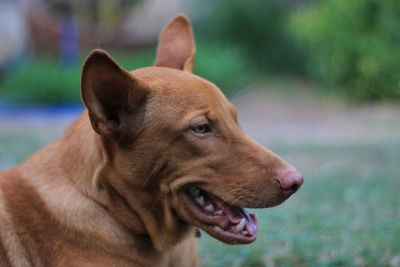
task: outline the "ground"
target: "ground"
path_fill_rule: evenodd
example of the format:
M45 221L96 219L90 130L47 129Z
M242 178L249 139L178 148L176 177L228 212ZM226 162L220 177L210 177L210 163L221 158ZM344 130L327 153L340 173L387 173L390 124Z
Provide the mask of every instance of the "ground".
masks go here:
M286 202L279 207L263 210L255 210L259 217L260 227L257 240L252 245L236 246L225 245L204 234L199 240L203 266L361 266L400 266L400 179L398 169L400 157L400 105L368 104L364 105L346 104L330 98L318 97L307 89L308 85L300 81L272 81L247 89L232 100L239 109L239 120L242 127L250 135L294 165L304 174L305 182L302 188ZM4 168L22 161L31 153L58 137L72 117L65 117L61 119L32 119L28 120L8 118L0 118L0 168ZM273 90L259 90L260 87ZM287 91L288 87L298 89Z

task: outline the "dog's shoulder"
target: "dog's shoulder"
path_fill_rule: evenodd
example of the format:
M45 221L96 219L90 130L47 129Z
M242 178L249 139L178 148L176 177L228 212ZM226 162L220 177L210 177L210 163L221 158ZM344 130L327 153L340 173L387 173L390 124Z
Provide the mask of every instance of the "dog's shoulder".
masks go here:
M29 266L31 263L22 243L19 236L23 231L15 223L15 219L18 215L17 213L23 213L24 211L19 208L15 209L14 205L21 205L21 194L18 193L24 191L24 185L21 178L22 176L19 167L0 171L0 266Z
M22 177L20 166L17 167L0 172L0 232L2 233L7 232L7 236L12 232L17 233L21 233L21 229L18 228L20 224L30 225L34 222L26 216L30 212L32 204L37 203L37 197L32 189Z
M19 197L19 194L16 194L19 186L22 180L21 177L21 173L19 167L15 167L13 168L0 171L0 218L3 218L7 216L9 211L9 203L14 201L10 200L14 197Z

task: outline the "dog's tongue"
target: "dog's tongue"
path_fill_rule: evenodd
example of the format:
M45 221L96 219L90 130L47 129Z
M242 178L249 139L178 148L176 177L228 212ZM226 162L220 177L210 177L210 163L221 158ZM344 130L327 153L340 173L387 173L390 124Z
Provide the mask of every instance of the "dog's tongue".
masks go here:
M223 210L227 217L229 221L233 224L238 224L244 217L246 220L246 227L248 232L252 235L256 233L257 229L257 222L256 215L254 214L250 214L243 208L235 207L214 198L214 202L217 207L222 210Z

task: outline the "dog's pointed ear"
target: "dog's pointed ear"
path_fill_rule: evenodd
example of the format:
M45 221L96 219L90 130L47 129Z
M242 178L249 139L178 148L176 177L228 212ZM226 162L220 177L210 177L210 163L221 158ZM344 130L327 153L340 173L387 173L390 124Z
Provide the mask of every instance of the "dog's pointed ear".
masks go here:
M146 88L134 77L129 73L123 69L103 50L94 50L87 58L83 66L81 82L81 95L84 103L87 108L93 129L98 133L109 137L118 135L126 123L126 119L129 115L138 110L142 106L147 94Z
M194 67L195 45L191 23L187 17L183 15L177 15L163 30L160 36L157 51L157 56L154 65L157 66L173 68L186 71L193 72Z

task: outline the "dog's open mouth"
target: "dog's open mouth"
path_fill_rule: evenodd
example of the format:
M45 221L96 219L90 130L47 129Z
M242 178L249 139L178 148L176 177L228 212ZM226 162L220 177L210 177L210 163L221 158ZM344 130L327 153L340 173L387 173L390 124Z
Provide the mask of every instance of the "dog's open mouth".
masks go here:
M214 237L224 242L232 244L245 244L253 242L256 238L256 233L258 226L257 219L255 214L248 213L245 209L231 205L214 195L198 187L192 186L187 189L185 193L185 202L193 216L196 218L196 225L204 230Z

